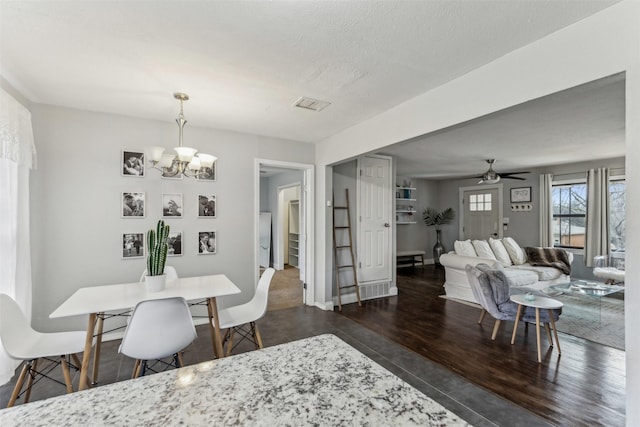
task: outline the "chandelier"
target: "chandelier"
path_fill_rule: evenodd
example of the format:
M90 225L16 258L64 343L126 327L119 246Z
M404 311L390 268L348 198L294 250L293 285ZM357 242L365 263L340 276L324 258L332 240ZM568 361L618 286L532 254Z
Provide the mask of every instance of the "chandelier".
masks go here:
M203 153L198 153L197 149L183 146L183 132L184 126L187 122L183 113L183 102L188 100L189 96L184 93L174 93L174 98L180 100L180 113L176 121L179 128L179 146L174 148L176 154L170 153L165 153L165 147L151 147L149 155L151 164L151 168L161 171L163 176L168 177L184 176L200 178L212 177L214 164L217 159L215 156Z

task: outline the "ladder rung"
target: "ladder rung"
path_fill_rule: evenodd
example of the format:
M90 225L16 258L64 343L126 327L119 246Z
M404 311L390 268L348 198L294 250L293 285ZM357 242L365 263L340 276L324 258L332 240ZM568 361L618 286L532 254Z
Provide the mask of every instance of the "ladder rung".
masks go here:
M340 246L336 246L336 249L348 248L352 247L349 245L344 245Z
M348 209L348 207L344 206L334 206L334 209Z
M334 228L339 229L347 229L351 227L347 226L337 226Z
M354 266L352 265L346 265L342 266L337 266L337 268L350 268Z
M340 289L344 289L357 287L358 286L354 284L354 285L341 286Z

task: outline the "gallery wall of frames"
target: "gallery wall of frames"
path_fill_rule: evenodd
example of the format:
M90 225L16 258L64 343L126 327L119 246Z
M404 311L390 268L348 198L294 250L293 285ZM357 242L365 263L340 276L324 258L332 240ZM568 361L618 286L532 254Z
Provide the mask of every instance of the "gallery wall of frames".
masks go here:
M135 179L144 179L147 172L144 162L145 155L143 150L122 150L121 161L122 167L121 176L132 178L130 190L120 194L121 205L120 209L121 217L124 221L131 221L131 226L124 227L130 231L121 234L121 257L125 260L146 257L146 231L135 225L135 220L150 217L165 220L170 226L168 257L173 257L185 255L208 255L217 253L217 233L215 229L215 222L217 207L216 196L206 184L216 182L216 163L209 175L186 179L194 179L203 183L203 188L196 196L183 197L183 193L173 191L167 192L148 194L140 183L145 181L135 181ZM179 220L197 219L203 224L193 236L185 236L180 229ZM161 208L156 211L148 210L149 203L152 199L160 201ZM174 180L180 180L184 179L181 175L173 177L163 175L161 179Z

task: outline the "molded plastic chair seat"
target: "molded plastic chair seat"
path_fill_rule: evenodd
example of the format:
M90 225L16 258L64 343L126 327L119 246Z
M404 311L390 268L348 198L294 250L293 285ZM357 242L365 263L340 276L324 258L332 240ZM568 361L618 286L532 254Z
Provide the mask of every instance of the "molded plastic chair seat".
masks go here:
M242 338L239 342L243 339L249 339L254 343L256 350L264 347L255 321L264 316L267 308L269 287L275 272L274 268L267 268L263 273L258 283L254 296L249 302L219 310L219 321L221 329L228 329L224 338L224 342L227 346L227 355L230 355L234 347L233 342L233 338L235 333L241 334ZM244 328L247 324L249 329Z
M21 394L25 393L25 403L29 401L30 391L36 375L44 375L37 371L38 358L56 358L52 362L61 364L65 381L66 388L68 393L73 392L69 370L70 364L66 356L73 357L74 361L79 369L80 362L76 355L84 350L86 331L78 331L43 333L33 330L20 308L12 298L5 294L0 294L0 337L7 354L13 359L26 361L24 365L7 406L12 407L16 400ZM21 393L27 375L29 377L27 388Z
M179 352L193 342L197 335L188 306L183 297L169 298L143 301L137 304L125 331L120 347L119 352L129 357L136 359L136 367L133 376L144 375L147 368L147 360L153 360L162 359L173 355L176 367L181 367L183 363Z

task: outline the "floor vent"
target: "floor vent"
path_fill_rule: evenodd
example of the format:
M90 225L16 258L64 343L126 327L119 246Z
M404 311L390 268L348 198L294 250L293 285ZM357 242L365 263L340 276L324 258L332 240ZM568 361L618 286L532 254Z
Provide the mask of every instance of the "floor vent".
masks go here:
M330 102L322 101L311 98L305 97L301 97L295 102L294 106L305 109L316 111L320 111L332 104Z

